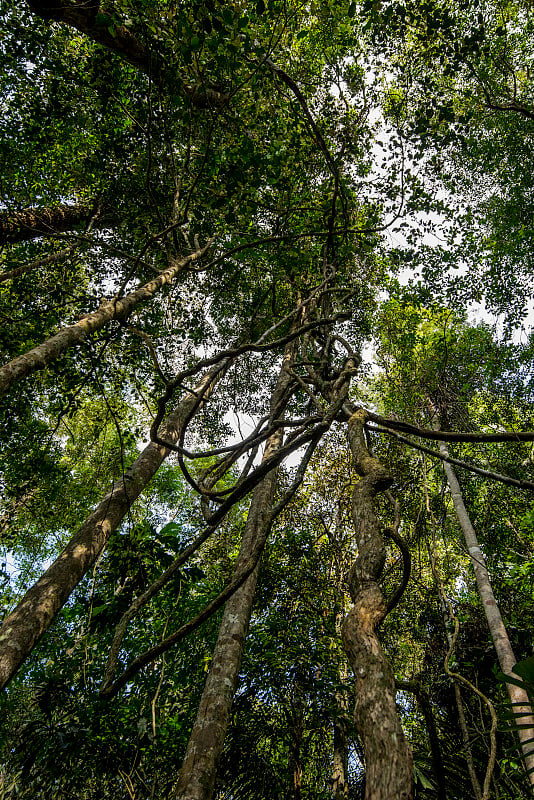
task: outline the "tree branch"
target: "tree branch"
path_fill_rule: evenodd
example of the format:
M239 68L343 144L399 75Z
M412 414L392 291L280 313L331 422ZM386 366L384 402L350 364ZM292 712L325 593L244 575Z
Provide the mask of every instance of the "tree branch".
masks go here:
M52 21L64 23L87 35L92 40L118 55L123 59L147 74L176 84L177 76L174 72L171 76L169 69L161 58L146 46L123 24L118 21L115 13L111 16L100 8L97 0L71 0L28 0L29 7L32 12L46 21ZM181 90L197 108L203 108L221 105L227 101L227 95L212 88L197 84L192 86L182 82Z
M452 457L446 456L439 452L425 446L417 443L402 435L386 428L378 427L368 427L373 432L385 433L395 438L399 441L411 447L441 460L472 472L486 478L517 487L529 491L534 491L534 483L529 481L517 479L484 469Z
M391 429L399 431L430 440L445 440L455 442L472 442L477 443L519 441L534 442L534 431L511 431L487 434L485 433L441 431L439 433L432 429L422 428L407 422L382 416L371 411L366 411L367 419ZM344 419L348 419L357 407L348 401L344 406Z

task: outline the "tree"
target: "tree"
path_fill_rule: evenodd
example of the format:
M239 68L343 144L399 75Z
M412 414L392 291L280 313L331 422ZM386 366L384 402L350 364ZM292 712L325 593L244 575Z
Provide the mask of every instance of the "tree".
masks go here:
M444 796L442 777L461 796L453 781L454 709L442 681L455 688L471 781L488 798L498 741L492 729L490 765L482 782L484 750L473 732L474 699L457 688L463 680L489 708L496 691L488 668L463 679L451 659L471 649L454 634L446 646L434 592L455 619L463 603L474 620L464 567L450 570L436 537L453 529L439 485L414 450L436 458L440 452L408 437L463 442L509 441L508 469L475 467L479 476L515 490L531 491L527 459L533 426L516 435L518 417L527 407L529 388L514 360L529 365L529 348L493 348L475 331L470 366L491 352L495 389L490 401L455 352L452 367L431 324L422 333L432 355L422 362L417 330L421 301L467 303L482 290L473 268L444 292L446 266L461 264L455 224L472 188L452 152L459 141L493 187L496 162L483 166L480 130L494 143L495 120L512 119L507 157L513 163L515 135L530 135L528 83L520 76L528 37L515 29L524 12L518 3L506 8L505 35L497 24L501 10L489 2L473 24L470 5L403 4L259 2L252 7L209 0L174 6L160 2L95 5L71 0L20 6L5 0L1 211L3 349L0 388L6 421L0 471L5 497L2 512L8 606L0 631L0 662L7 709L28 707L16 732L5 734L6 792L51 795L207 798L265 791L265 783L223 763L242 741L259 762L271 751L268 772L279 796L340 798L364 790L367 800L414 796ZM313 559L315 581L302 567L303 601L295 627L311 641L307 661L287 632L294 663L280 658L279 674L243 653L248 628L256 639L265 617L281 621L291 593L287 555L297 538L315 554L318 526L337 556ZM439 213L449 246L431 249L410 231L403 247L390 249L380 233L420 225L420 212ZM464 411L434 432L420 409L443 387L459 386ZM424 540L421 519L432 520L434 550L418 563L428 630L418 623L409 562ZM378 380L364 378L361 349L371 337L399 348ZM464 239L474 262L477 230L498 231L500 202L478 204ZM522 495L505 495L512 529L520 530L527 512ZM401 286L394 274L409 259L416 259L425 281ZM321 458L347 473L323 496ZM356 675L355 729L347 715L347 660ZM445 200L432 192L448 184L438 170L446 158L457 176ZM510 762L499 777L501 792L522 792ZM109 745L113 758L83 782L84 769ZM518 199L512 210L522 215L527 181L510 169ZM497 291L501 270L489 295L493 308L506 308L509 294ZM356 779L349 748L365 763L365 789ZM428 661L428 670L415 668L406 655L412 645ZM312 515L313 525L292 518L291 504ZM333 616L325 609L319 587L332 591ZM509 532L497 531L492 546L497 557ZM23 741L32 727L40 733L35 751ZM473 478L473 506L483 506L483 491ZM67 751L57 770L50 741ZM402 685L419 701L395 701ZM373 426L395 438L387 445L372 434ZM271 556L280 563L280 579L268 570ZM503 431L488 430L488 408ZM319 607L328 633L309 614ZM88 711L76 711L75 697L85 697ZM444 680L435 654L446 655ZM261 674L269 675L269 686L258 692ZM512 72L519 90L508 97ZM473 418L484 431L465 430ZM380 134L387 140L379 163ZM322 651L331 640L332 662ZM336 432L348 433L349 450ZM387 70L379 62L394 53Z

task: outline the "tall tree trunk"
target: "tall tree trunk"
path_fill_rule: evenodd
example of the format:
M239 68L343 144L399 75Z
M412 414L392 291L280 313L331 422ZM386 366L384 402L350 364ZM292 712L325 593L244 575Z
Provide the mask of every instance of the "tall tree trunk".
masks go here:
M75 0L28 0L28 6L32 12L46 21L51 20L64 23L75 28L97 43L105 47L144 72L155 78L168 77L191 101L196 107L203 108L219 105L227 101L227 95L209 87L181 83L179 69L168 75L168 69L164 60L145 46L141 39L137 38L125 25L118 24L115 12L112 17L104 10L100 9L98 1Z
M37 370L43 369L51 362L59 357L69 348L82 342L95 332L101 329L112 320L125 320L139 304L152 298L154 293L173 280L189 264L199 259L207 250L208 246L176 262L156 278L122 298L104 302L98 310L86 315L77 322L60 330L57 334L31 350L18 356L0 368L0 395L7 393L11 386Z
M430 751L436 787L436 792L437 800L447 800L446 783L443 760L441 751L439 735L432 708L429 695L425 688L416 680L409 681L396 681L397 689L413 693L416 699L424 719L430 747Z
M238 677L260 568L260 564L226 604L213 654L211 665L178 779L171 793L172 800L210 800L214 790L217 767L222 751L234 695L237 687ZM271 522L270 511L276 488L276 471L272 469L256 487L253 493L234 574L238 572L258 548L263 549L269 533ZM271 400L271 419L279 414L281 402L292 379L286 369L292 361L295 344L291 343L286 349L282 366ZM283 436L280 430L267 439L263 461L273 456L282 444Z
M449 486L457 519L464 537L474 570L478 590L496 653L502 672L513 677L513 667L517 662L497 603L493 591L483 552L480 547L476 534L464 502L460 486L452 465L444 461L444 468ZM521 724L533 726L517 730L527 770L534 767L534 743L527 744L527 740L534 738L534 718L527 693L521 687L506 683L509 696L515 711L529 714L521 719ZM439 442L439 448L442 456L449 457L448 448L444 442ZM530 783L534 787L534 771L529 776Z
M0 690L4 688L30 653L37 642L53 621L56 615L85 574L92 566L134 502L146 487L170 452L169 448L150 442L121 478L116 482L73 537L60 555L50 566L43 575L27 592L15 609L4 619L0 628ZM161 435L167 441L174 443L179 439L183 426L198 402L199 393L206 399L223 370L220 364L208 371L192 393L188 394L167 418L162 428Z
M0 213L0 245L29 240L70 230L77 225L88 220L94 212L94 208L87 204L69 205L61 204L54 207L40 209L36 208L30 208L16 212L4 211Z
M304 736L303 702L302 695L298 678L294 682L294 689L290 707L286 710L286 714L289 724L290 743L289 744L289 756L290 788L288 795L293 800L301 800L302 796L303 769L302 754L302 748Z
M364 437L365 411L359 408L348 420L348 436L355 470L361 477L354 487L352 498L352 512L358 549L358 556L349 573L349 590L354 604L343 623L343 641L355 678L355 720L363 743L366 766L366 800L410 800L413 796L412 755L404 736L396 708L395 677L376 635L376 628L386 615L386 604L378 583L385 563L386 551L379 521L374 510L375 496L391 486L393 478L380 461L369 454Z
M334 719L333 740L333 757L332 780L332 788L334 800L348 800L348 746L346 730L346 723L343 717L344 709L341 704L342 698L338 696L337 703L340 712L338 717Z
M294 733L294 738L290 747L290 755L289 760L291 776L291 796L292 800L301 800L302 794L302 785L303 771L301 755L301 739L296 737L301 736L302 731L296 730Z
M34 260L11 270L7 270L0 272L0 283L2 283L39 268L40 267L52 265L64 260L73 253L73 247L68 247Z

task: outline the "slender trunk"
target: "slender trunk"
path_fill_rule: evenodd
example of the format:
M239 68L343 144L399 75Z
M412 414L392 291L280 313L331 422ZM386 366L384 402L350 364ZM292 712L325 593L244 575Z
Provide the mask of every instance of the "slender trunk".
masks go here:
M290 754L291 788L291 794L292 800L301 800L302 794L302 785L303 771L301 757L301 739L295 738L291 745ZM293 736L298 737L300 731L295 731Z
M450 489L456 516L464 537L474 570L478 590L501 670L506 675L513 675L513 667L517 662L498 606L493 591L483 552L480 547L476 534L464 502L460 486L453 468L449 463L444 462L444 468ZM521 718L521 724L533 726L517 730L527 770L534 767L534 743L527 744L527 740L534 738L534 718L527 693L521 687L506 683L507 690L515 711L530 715ZM448 450L444 442L440 442L439 447L441 454L448 457ZM530 783L534 786L534 771L529 776Z
M341 715L334 720L333 741L333 759L332 782L332 788L334 800L348 800L348 747L345 721ZM338 698L338 706L341 713L342 709Z
M416 680L410 681L396 681L396 688L413 693L414 694L425 721L429 741L432 764L436 784L437 800L447 800L446 785L446 781L438 731L433 713L429 695L425 688Z
M333 720L333 752L332 775L332 791L334 800L348 800L349 794L348 763L349 754L347 732L347 726L349 711L349 694L343 689L339 689L335 694L336 710ZM335 572L335 585L340 598L335 617L335 629L337 636L341 638L343 621L346 614L344 595L345 579L342 560L340 557L343 550L341 543L343 522L341 501L337 503L334 540L336 544L337 556L332 556L331 570ZM340 661L338 667L338 679L340 686L346 686L348 677L348 664Z
M31 208L16 212L5 211L0 213L0 245L21 242L70 230L77 225L88 220L94 212L94 208L87 204L67 205L61 204L54 207L40 209L36 208Z
M98 310L86 315L77 322L60 330L57 334L31 350L15 358L0 368L0 395L5 394L14 384L35 371L45 368L48 364L59 357L69 348L82 342L95 332L101 329L112 320L124 321L139 304L150 299L154 293L170 282L189 264L199 259L207 251L206 247L177 262L154 279L133 292L120 299L116 299L103 303Z
M302 778L303 774L302 755L302 747L304 739L304 721L302 692L298 678L296 678L293 687L293 695L290 706L286 712L289 723L289 729L291 738L289 744L289 770L291 778L291 788L288 794L293 800L301 800L302 796Z
M474 794L476 800L482 800L482 791L478 777L476 772L474 760L465 713L464 705L459 682L455 678L453 685L456 706L458 714L458 720L464 746L464 756L466 760L467 768Z
M302 794L303 773L302 750L304 731L302 696L298 678L294 682L294 689L291 704L286 712L289 724L290 741L289 746L289 755L290 789L287 796L294 800L301 800Z
M259 563L253 573L226 603L210 668L179 776L170 796L175 800L210 800L214 790L217 767L222 751L234 695L237 687L238 678L260 567ZM276 488L276 471L272 470L256 487L252 496L240 550L234 572L238 572L258 548L263 549L269 533L271 521L270 511ZM286 348L283 364L271 400L271 416L276 412L291 380L285 368L291 362L294 343ZM279 430L267 440L263 460L267 460L280 448L283 438Z
M116 482L73 537L60 555L33 586L28 591L16 608L4 619L0 628L0 690L7 684L28 656L37 642L50 625L74 589L99 556L112 534L119 526L132 504L141 494L171 451L151 441L122 477ZM198 394L206 399L222 370L220 364L209 371L195 389L195 393L188 394L167 418L160 434L168 441L174 443L180 436L183 426L198 402Z
M410 800L413 796L412 755L404 736L396 708L395 677L376 635L376 628L386 615L386 604L378 583L385 563L385 546L379 522L374 509L375 496L390 487L394 479L378 460L370 455L366 446L363 429L366 419L366 412L359 408L348 420L348 434L354 467L361 477L354 487L352 499L352 512L358 549L358 556L349 573L349 590L354 604L343 623L343 641L355 678L355 719L364 747L366 766L366 800Z
M463 754L466 761L467 769L473 790L475 800L482 800L482 789L476 772L469 731L465 715L465 711L459 679L451 675L450 678L452 682L458 718L459 726L463 744ZM452 651L453 639L449 625L451 618L448 610L443 588L440 582L434 565L432 571L438 592L439 600L446 637L450 652Z
M68 247L58 251L47 255L33 261L11 270L6 270L0 273L0 283L20 276L26 273L34 270L40 267L52 265L62 261L72 254L73 250L73 247Z

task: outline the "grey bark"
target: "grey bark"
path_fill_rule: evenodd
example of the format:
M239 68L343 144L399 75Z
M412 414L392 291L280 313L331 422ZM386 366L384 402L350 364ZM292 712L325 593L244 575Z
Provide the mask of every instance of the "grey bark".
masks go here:
M0 628L0 690L5 687L28 656L35 645L48 628L74 589L99 556L113 532L117 529L133 502L137 499L153 477L171 450L151 441L122 477L111 488L60 554L43 575L27 592L15 609L4 619ZM220 365L213 368L206 374L192 393L188 394L167 418L163 426L162 433L166 440L173 443L179 439L183 426L198 402L198 394L207 398L222 369Z
M469 555L474 569L477 586L492 639L500 666L503 673L514 677L513 668L517 661L493 591L484 555L480 547L477 536L464 502L460 486L453 468L450 463L444 462L444 467L457 519L463 533ZM526 744L527 740L534 738L534 718L527 694L521 687L506 683L511 703L520 705L514 705L514 711L529 714L521 719L521 724L533 726L517 731L527 769L534 768L534 743ZM440 442L439 447L441 454L448 457L448 450L444 442ZM530 784L534 786L534 772L529 775Z
M50 363L60 357L67 349L82 342L95 332L101 329L112 320L124 321L139 304L150 299L154 293L173 280L189 264L199 259L207 251L206 247L178 261L151 281L120 299L113 299L102 304L98 310L86 315L77 322L60 330L57 334L31 350L15 358L0 368L0 396L8 392L13 385L35 371L43 369Z

